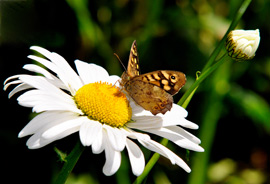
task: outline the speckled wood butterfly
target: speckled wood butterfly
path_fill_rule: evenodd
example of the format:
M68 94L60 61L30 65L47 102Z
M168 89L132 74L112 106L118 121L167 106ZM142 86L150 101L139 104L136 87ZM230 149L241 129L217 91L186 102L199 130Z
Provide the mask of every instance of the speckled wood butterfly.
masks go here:
M132 97L135 102L146 110L148 110L154 115L160 113L164 114L172 109L173 99L172 95L174 95L185 85L186 81L186 77L182 72L166 70L159 70L144 74L140 74L139 69L139 59L138 57L136 39L132 45L129 57L127 71L123 72L121 79L122 79L120 83L123 87L126 92Z

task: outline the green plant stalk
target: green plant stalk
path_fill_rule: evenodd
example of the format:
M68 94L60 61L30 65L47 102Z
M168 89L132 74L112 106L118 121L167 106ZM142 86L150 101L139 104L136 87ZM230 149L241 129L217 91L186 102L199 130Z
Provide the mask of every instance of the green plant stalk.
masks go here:
M203 82L206 77L207 77L214 71L222 64L226 61L231 60L230 56L226 55L228 54L226 52L216 63L209 68L197 78L197 79L186 92L180 100L179 99L178 105L180 105L184 104L187 99L189 99L189 96L194 94L194 92L201 82ZM187 107L187 104L186 105Z
M211 66L220 52L225 43L225 41L229 32L233 30L237 25L239 21L245 12L247 8L251 2L253 0L243 0L243 1L235 15L226 33L222 39L219 43L218 45L212 53L209 59L202 70L202 73Z
M142 174L136 178L136 179L133 184L138 184L142 183L145 178L149 173L155 164L158 160L160 156L160 154L156 153L151 157L151 158L147 164ZM168 144L168 139L163 138L160 143L165 146Z
M192 162L191 166L194 171L190 173L189 177L188 184L202 184L206 183L207 174L209 162L211 151L212 145L214 140L216 127L221 114L222 113L223 105L221 101L223 97L213 94L209 94L212 96L208 97L213 99L208 103L212 105L206 110L206 114L204 114L204 117L202 121L202 125L200 127L200 132L199 136L202 142L201 146L205 149L205 150L204 154L195 152L192 158Z
M217 90L217 84L222 80L226 87L225 82L229 84L230 75L231 75L230 71L230 67L233 62L226 62L216 71L211 79L208 80L210 88L207 90L208 94L203 106L203 117L201 122L199 136L201 140L201 145L205 150L204 154L197 152L193 153L192 158L191 167L194 172L191 172L188 179L188 184L205 184L206 182L207 175L211 153L211 151L216 132L216 127L222 114L224 111L224 105L223 100L226 95L228 91L226 89L227 87L224 88L225 90L221 92L220 86Z
M81 143L79 140L71 152L66 158L66 161L54 183L57 184L64 184L66 181L69 175L73 169L81 155L85 148Z
M225 62L232 59L226 53L211 67L204 72L204 73L200 75L193 85L189 88L190 94L198 87L200 83L221 65ZM149 162L147 164L143 173L135 180L134 184L138 184L142 183L145 178L158 160L160 156L158 153L155 153L151 158ZM168 140L164 138L161 142L162 145L166 146L168 142Z
M190 101L195 93L199 86L197 86L190 94L181 105L182 107L186 109ZM196 74L196 81L198 79L200 74L202 73L198 71ZM179 103L178 105L180 105Z
M206 73L204 72L212 65L219 54L221 50L225 43L228 33L236 27L239 21L245 12L252 0L244 0L242 4L241 4L228 29L226 33L213 52L210 56L209 59L202 70L202 73ZM197 90L193 87L192 89L189 88L184 94L180 100L179 99L178 105L183 105L187 106L192 97L196 91Z
M190 94L181 105L181 106L186 109L188 105L192 98L199 86L197 86ZM178 105L180 105L179 103L178 101Z

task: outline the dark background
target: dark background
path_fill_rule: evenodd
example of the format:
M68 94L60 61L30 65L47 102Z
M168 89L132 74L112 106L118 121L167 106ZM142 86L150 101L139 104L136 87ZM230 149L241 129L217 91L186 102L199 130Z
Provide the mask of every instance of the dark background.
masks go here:
M137 40L141 71L144 73L160 69L170 69L182 71L187 75L187 84L174 98L176 102L194 81L196 72L201 70L218 42L224 35L242 0L187 0L167 1L163 0L151 1L138 0L88 1L79 0L74 2L70 0L65 1L29 0L24 1L16 0L0 1L0 82L10 76L23 73L22 65L33 62L26 57L32 53L28 48L33 45L37 45L60 54L74 67L74 60L78 59L88 62L93 62L106 68L110 74L122 75L123 69L113 53L117 53L126 66L131 45L133 40ZM270 54L269 50L270 36L270 1L257 0L252 2L238 25L238 29L260 29L261 43L254 59L241 63L231 61L224 64L200 86L187 109L189 113L188 119L197 123L200 127L215 124L214 129L209 129L209 140L199 130L190 131L202 140L202 146L206 149L205 153L197 153L191 152L188 158L185 150L170 144L169 148L178 154L191 166L192 174L188 174L180 168L170 164L167 159L161 158L148 177L147 183L191 183L198 174L197 166L205 167L201 183L269 183L269 151L270 110L269 105L270 95ZM2 105L0 134L1 144L1 180L11 183L50 183L57 174L62 165L54 150L55 147L68 153L79 139L77 133L38 150L29 150L25 145L27 138L17 139L18 132L31 120L31 109L19 106L16 101L17 96L8 100L9 88L7 92L0 92ZM102 168L105 162L105 154L94 155L88 147L76 165L68 183L101 183L108 182L129 183L134 181L135 177L131 172L126 151L122 153L122 166L115 176L107 177L103 175ZM147 162L152 153L144 149ZM202 154L208 155L206 160L200 160Z

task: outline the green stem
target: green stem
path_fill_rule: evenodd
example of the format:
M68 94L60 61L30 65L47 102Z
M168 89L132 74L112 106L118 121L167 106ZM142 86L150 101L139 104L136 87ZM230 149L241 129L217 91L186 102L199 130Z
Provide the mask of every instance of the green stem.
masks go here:
M76 164L82 153L85 148L81 143L79 140L69 155L67 156L66 161L64 165L54 183L57 184L64 184L66 181L69 175L73 169Z
M234 29L237 25L239 21L245 12L252 0L244 0L240 6L226 33L213 52L210 56L209 59L202 70L202 75L205 74L205 73L214 62L219 54L223 46L229 32ZM198 84L202 81L195 80L197 81L192 85L192 89L189 88L185 93L180 100L179 99L178 105L184 106L186 107L194 94L195 93L197 88L198 88ZM202 80L204 80L203 78Z
M213 66L208 69L202 74L200 75L196 81L188 90L185 94L188 97L199 85L202 81L214 71L221 65L225 62L232 59L226 54L224 54ZM142 183L142 182L151 170L155 164L158 160L160 156L158 153L155 153L147 164L145 168L143 173L135 180L134 184L138 184ZM168 142L168 140L164 138L161 142L162 145L166 146ZM187 99L186 97L185 99Z
M200 83L214 71L222 64L226 61L231 60L231 59L227 54L227 53L225 54L213 65L200 75L198 78L185 93L180 100L179 99L178 105L180 105L184 104L187 99L189 99L189 96L193 94L194 94L194 90L198 87Z
M203 108L203 117L201 121L199 135L202 143L201 145L205 150L204 154L197 152L192 154L192 158L190 167L196 172L191 172L188 179L188 184L204 184L208 182L206 182L209 164L211 156L211 151L213 143L215 139L216 130L219 120L221 116L224 111L224 105L223 100L226 95L226 92L222 93L217 91L216 86L221 80L225 83L229 83L230 73L230 67L233 62L226 62L220 67L210 79L208 83L209 88L207 91L207 98L204 105L200 104Z
M134 182L133 184L138 184L142 183L145 178L149 173L155 164L158 160L160 156L160 154L156 153L151 157L151 158L147 164L142 174L138 177L137 178ZM168 143L168 139L163 138L161 142L162 145L166 146Z
M219 43L218 45L212 53L209 59L202 70L202 72L203 72L211 66L220 52L220 51L222 48L229 32L234 29L237 25L239 21L245 12L247 8L251 2L253 0L244 0L236 13L236 14L233 19L232 22L229 27L226 33L222 39Z

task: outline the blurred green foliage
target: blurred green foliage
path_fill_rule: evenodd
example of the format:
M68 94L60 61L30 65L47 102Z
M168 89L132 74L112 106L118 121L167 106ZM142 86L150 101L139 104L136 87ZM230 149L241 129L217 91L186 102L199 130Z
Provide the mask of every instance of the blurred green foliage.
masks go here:
M141 69L143 73L161 69L170 69L182 71L187 75L187 84L175 98L176 103L184 92L195 80L196 72L202 69L209 56L225 33L234 15L242 0L177 0L173 1L157 0L121 0L105 1L70 0L64 1L35 0L15 1L0 1L0 58L1 82L9 76L23 72L21 67L30 62L26 57L30 52L28 48L32 45L38 45L59 53L74 67L73 61L77 59L102 65L112 74L122 75L123 69L112 53L117 53L126 65L132 40L137 40ZM195 183L196 177L202 183L269 183L270 166L269 162L270 148L269 144L270 134L270 54L269 50L270 46L270 1L257 0L252 2L243 17L238 27L242 29L260 29L261 37L261 43L254 59L243 63L227 62L199 87L187 109L189 113L188 119L200 125L216 123L216 128L210 131L206 126L192 133L198 136L202 141L205 152L201 153L190 152L190 157L188 163L191 167L192 173L188 174L178 167L172 166L168 160L161 158L148 177L146 183ZM10 177L10 183L20 182L35 183L49 183L61 167L56 154L53 150L54 146L68 153L75 145L78 135L71 136L39 150L28 150L25 144L26 139L16 139L17 133L27 124L30 110L18 106L15 99L7 100L7 93L1 92L1 99L6 107L2 113L2 117L8 116L0 130L0 135L3 142L1 156L5 170L5 177ZM122 166L115 176L109 177L103 176L102 167L105 161L105 155L93 155L89 149L81 157L67 183L130 183L135 179L130 170L128 158L122 154ZM168 147L185 159L186 151L170 143ZM199 173L197 167L207 166L203 173ZM147 160L153 154L144 150ZM202 133L209 136L201 137ZM208 158L201 161L201 157Z

